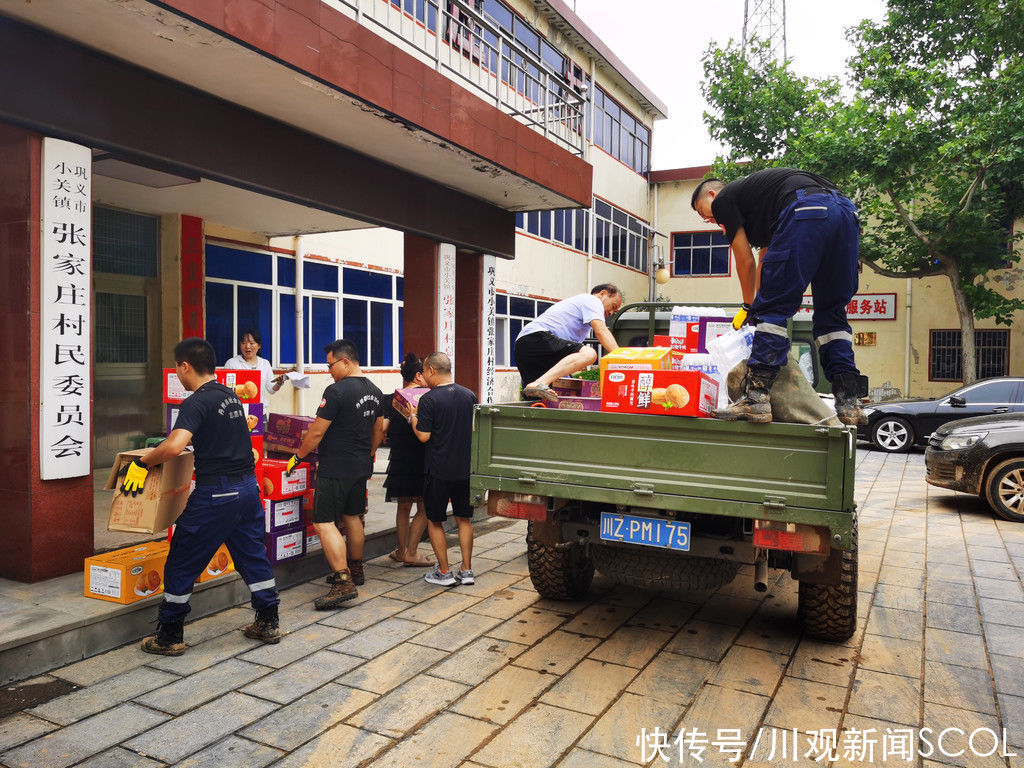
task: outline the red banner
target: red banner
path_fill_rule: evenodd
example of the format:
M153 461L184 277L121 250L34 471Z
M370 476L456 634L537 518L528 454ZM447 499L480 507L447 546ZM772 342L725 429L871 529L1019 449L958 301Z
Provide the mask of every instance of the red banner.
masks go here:
M182 338L205 337L203 294L204 269L203 264L203 223L201 218L181 215L181 296Z

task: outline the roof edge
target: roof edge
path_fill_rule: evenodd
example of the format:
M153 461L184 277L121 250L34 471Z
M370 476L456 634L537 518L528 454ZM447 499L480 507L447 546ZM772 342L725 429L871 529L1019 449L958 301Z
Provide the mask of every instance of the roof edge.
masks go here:
M662 183L679 181L698 180L703 178L711 171L712 165L704 165L700 166L652 171L648 174L650 183Z

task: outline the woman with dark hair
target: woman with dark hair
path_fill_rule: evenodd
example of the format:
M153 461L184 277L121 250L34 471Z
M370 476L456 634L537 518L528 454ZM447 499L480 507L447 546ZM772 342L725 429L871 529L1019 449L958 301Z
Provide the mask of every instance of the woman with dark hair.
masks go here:
M274 377L270 361L258 356L261 346L261 337L257 329L247 328L241 331L239 335L239 354L227 360L224 367L230 369L255 369L261 372L261 398L264 408L264 419L268 413L269 395L279 390L285 379L285 375Z
M387 400L384 421L390 452L386 478L384 484L387 502L397 502L396 523L398 546L389 556L394 560L410 566L430 566L434 564L430 559L418 556L418 546L427 525L423 504L424 468L425 446L415 437L407 420L393 408L392 398ZM408 353L400 367L404 388L426 386L422 376L423 368L422 363L414 354ZM417 510L410 523L410 513L415 503Z

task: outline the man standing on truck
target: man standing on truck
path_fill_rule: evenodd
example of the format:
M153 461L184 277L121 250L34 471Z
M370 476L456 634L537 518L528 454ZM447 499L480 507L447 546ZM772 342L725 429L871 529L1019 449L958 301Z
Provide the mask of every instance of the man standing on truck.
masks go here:
M597 351L581 343L592 333L607 351L614 351L619 345L605 324L605 318L614 314L623 304L624 296L614 284L601 284L594 287L589 294L580 294L558 302L522 328L515 342L514 351L516 363L522 378L524 397L557 404L558 398L550 386L553 381L581 370L597 361Z
M868 423L857 399L862 378L854 362L852 330L846 318L846 306L858 289L860 223L856 207L832 182L816 174L791 168L769 168L726 184L717 178L704 179L693 192L690 205L707 222L720 225L730 243L743 295L743 307L733 323L738 328L745 320L756 327L742 396L737 402L715 412L717 419L771 422L770 389L787 357L790 346L786 323L800 308L805 288L810 284L813 296L813 333L819 348L825 374L832 385L837 416L845 424L856 425ZM759 261L755 262L752 248L762 248Z

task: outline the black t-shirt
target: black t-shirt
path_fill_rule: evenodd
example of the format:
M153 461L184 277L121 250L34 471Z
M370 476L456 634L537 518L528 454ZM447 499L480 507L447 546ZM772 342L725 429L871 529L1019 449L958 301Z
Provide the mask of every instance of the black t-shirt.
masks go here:
M174 428L187 430L191 433L195 456L195 471L198 482L212 481L221 476L255 472L255 466L252 446L244 408L233 390L215 381L210 381L201 386L182 402Z
M414 434L410 425L405 417L393 407L393 397L385 402L384 416L388 421L387 435L389 447L389 461L388 474L398 476L408 475L421 477L424 472L425 446Z
M711 210L716 222L725 228L727 239L732 242L739 228L744 228L747 239L752 246L761 248L768 245L780 215L795 199L795 192L800 189L837 189L833 183L822 177L812 173L789 168L771 168L756 172L725 185L712 200Z
M373 429L377 418L384 414L384 399L380 390L364 376L354 376L337 381L326 388L316 415L331 422L319 446L318 475L343 480L370 478L373 468L371 454Z
M437 479L455 481L468 479L470 471L473 408L477 401L475 394L470 390L460 385L452 383L433 388L420 398L417 410L417 430L432 433L426 445L426 474Z

